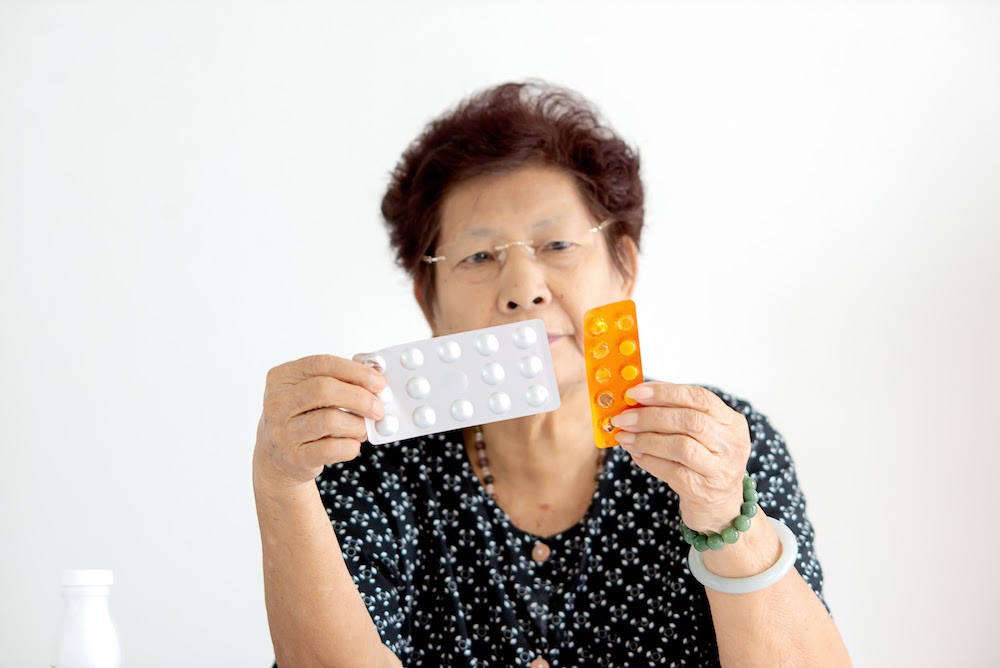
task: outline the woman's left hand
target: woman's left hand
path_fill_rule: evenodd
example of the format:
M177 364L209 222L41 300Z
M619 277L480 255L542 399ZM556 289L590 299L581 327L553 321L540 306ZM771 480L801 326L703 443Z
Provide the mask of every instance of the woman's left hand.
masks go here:
M681 516L687 527L702 532L721 532L738 515L743 501L743 478L751 448L749 426L745 417L730 407L711 391L698 386L646 381L626 392L641 405L625 411L612 419L612 424L620 428L617 439L638 466L669 485L679 495Z

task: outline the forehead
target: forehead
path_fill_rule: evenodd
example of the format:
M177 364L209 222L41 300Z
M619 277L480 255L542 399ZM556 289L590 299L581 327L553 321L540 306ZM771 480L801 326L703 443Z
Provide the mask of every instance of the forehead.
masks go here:
M543 167L524 167L504 174L482 176L462 183L449 191L442 202L440 236L442 240L468 236L480 237L531 233L562 222L578 221L582 224L595 222L572 176L558 169Z

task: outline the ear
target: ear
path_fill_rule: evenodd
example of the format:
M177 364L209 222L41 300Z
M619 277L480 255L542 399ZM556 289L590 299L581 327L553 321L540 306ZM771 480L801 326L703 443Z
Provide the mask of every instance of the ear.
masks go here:
M428 304L426 300L421 279L415 278L413 284L413 291L414 297L420 307L425 319L430 327L433 335L436 336L436 330L434 322L434 315L432 305Z
M622 275L622 289L627 298L631 299L634 291L638 276L638 249L634 241L631 237L626 235L622 239L622 243L621 250L623 254L623 263L628 273Z

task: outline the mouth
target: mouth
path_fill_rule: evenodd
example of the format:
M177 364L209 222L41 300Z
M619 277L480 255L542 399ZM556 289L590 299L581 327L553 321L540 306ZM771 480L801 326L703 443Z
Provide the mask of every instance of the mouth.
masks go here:
M565 335L559 334L548 333L548 341L550 345L556 340L561 338Z

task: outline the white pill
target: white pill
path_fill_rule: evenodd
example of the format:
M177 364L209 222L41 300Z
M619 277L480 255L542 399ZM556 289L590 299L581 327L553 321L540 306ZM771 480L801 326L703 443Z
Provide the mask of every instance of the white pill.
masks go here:
M436 415L433 409L428 406L421 406L413 411L413 421L415 425L421 428L427 428L433 426L436 421Z
M479 354L485 356L489 356L497 352L499 348L499 342L496 336L492 334L480 334L476 340L476 348Z
M416 348L407 348L401 355L400 362L403 367L409 370L414 370L418 368L423 364L424 360L422 352Z
M533 345L537 339L537 335L534 329L526 326L518 328L514 333L513 336L514 343L521 348L527 348Z
M509 396L503 392L494 392L488 399L488 405L491 411L496 414L503 414L509 411L511 407L511 401Z
M437 350L438 357L444 362L449 363L453 363L461 357L461 348L458 343L452 340L451 340L440 343Z
M493 362L485 365L482 370L482 377L483 381L491 385L495 385L503 381L505 377L504 369L500 364Z
M376 422L375 427L376 431L382 436L388 437L396 433L399 427L399 421L394 415L385 415L383 419Z
M519 363L519 368L522 375L527 378L532 378L538 375L542 369L542 362L540 358L534 355L530 355L522 359Z
M382 404L387 404L393 400L393 394L391 389L388 385L381 391L375 395L384 403Z
M549 394L547 388L541 385L536 384L531 386L530 386L526 392L525 398L528 404L534 407L541 407L547 400Z
M461 399L451 403L450 413L453 418L458 421L468 421L473 415L473 406L471 402L465 399Z
M430 392L431 387L429 381L425 378L420 376L416 376L407 381L406 386L407 395L415 399L421 399L427 396Z

